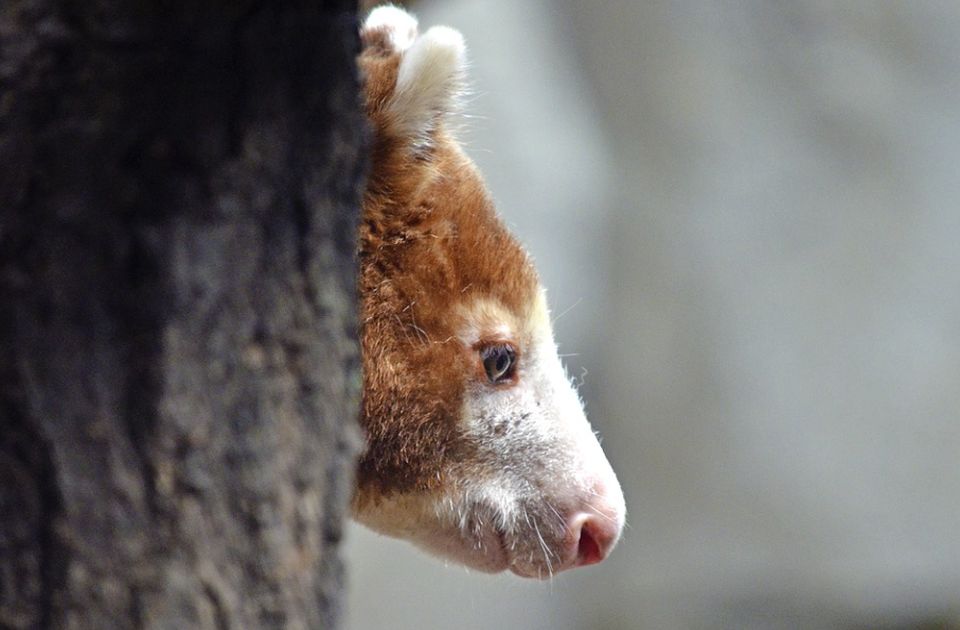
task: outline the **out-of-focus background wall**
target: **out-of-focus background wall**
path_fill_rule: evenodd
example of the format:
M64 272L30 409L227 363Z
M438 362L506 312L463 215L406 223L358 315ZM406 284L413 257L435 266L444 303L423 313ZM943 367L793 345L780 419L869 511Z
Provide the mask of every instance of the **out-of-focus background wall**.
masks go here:
M561 348L582 385L588 413L625 488L630 526L610 561L539 583L469 573L355 526L348 531L349 628L473 629L872 628L951 627L960 616L960 2L650 2L559 0L424 0L410 5L425 26L443 22L464 32L473 60L468 150L484 171L504 217L532 250L550 293Z

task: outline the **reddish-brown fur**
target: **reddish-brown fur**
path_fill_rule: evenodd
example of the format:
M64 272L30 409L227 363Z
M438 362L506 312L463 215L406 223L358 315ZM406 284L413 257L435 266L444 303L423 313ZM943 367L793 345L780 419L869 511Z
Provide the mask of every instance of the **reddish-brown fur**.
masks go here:
M444 485L449 464L467 459L473 449L458 425L467 380L483 378L476 351L460 342L459 306L479 296L499 302L519 319L524 318L538 291L538 279L529 258L500 221L477 170L445 130L441 119L431 131L429 141L394 135L386 105L394 89L400 57L386 43L384 30L364 32L364 50L359 61L365 84L365 104L374 132L371 169L364 201L360 240L361 336L364 378L361 423L367 434L367 448L359 465L357 502L374 501L395 491L433 490Z

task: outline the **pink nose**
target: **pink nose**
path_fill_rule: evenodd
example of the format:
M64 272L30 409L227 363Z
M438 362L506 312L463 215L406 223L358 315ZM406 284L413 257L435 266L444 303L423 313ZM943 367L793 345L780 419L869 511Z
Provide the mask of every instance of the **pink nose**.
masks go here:
M581 512L576 514L571 518L568 532L576 545L576 557L574 566L585 566L598 563L604 560L615 545L619 536L621 525L615 519L599 514Z

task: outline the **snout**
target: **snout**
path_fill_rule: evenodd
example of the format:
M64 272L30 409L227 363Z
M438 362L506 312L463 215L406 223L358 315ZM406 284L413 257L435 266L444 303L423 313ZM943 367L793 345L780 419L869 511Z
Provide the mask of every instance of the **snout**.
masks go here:
M526 577L546 578L561 571L596 564L606 559L618 542L625 520L625 510L622 493L618 484L597 483L585 492L578 493L579 499L571 503L567 510L554 511L554 516L561 516L562 527L556 528L551 534L546 527L535 527L520 538L530 537L529 545L515 544L519 553L514 554L510 568L515 574ZM542 553L537 553L542 547Z

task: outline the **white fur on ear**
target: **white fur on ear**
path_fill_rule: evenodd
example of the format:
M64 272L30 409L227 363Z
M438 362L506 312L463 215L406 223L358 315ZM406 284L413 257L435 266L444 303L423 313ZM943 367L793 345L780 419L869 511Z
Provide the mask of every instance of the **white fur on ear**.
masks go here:
M457 102L462 90L466 65L466 51L463 35L450 27L434 26L414 41L404 54L399 67L394 94L388 107L395 125L394 131L399 135L426 141L429 133L443 116L457 109Z
M362 31L369 32L382 29L387 33L387 41L392 50L401 53L408 49L415 39L418 32L418 23L415 17L401 8L393 5L384 5L373 9L364 22Z

